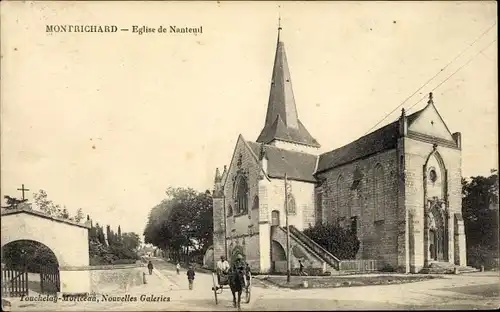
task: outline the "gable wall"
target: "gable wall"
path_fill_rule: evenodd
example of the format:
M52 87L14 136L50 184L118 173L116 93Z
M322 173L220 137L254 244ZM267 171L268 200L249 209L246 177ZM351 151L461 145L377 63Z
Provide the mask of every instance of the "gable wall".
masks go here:
M411 216L411 235L413 242L411 262L416 271L424 265L423 238L424 239L423 227L424 213L423 209L424 205L423 167L429 155L433 149L433 144L408 138L404 138L405 150L405 204ZM451 214L457 213L461 213L462 204L461 185L461 152L460 150L438 145L437 150L442 158L447 171L447 182L442 182L447 184L449 208ZM441 188L437 189L430 188L427 196L438 196L441 192ZM450 226L450 237L453 238L453 228ZM431 164L435 161L431 158Z
M421 133L430 136L444 139L449 140L453 140L451 135L446 126L442 120L434 105L430 105L424 109L415 121L409 126L408 130L411 131Z
M228 170L226 183L224 187L227 229L228 250L229 254L233 248L238 245L242 247L251 266L254 267L254 263L259 257L259 229L258 225L259 217L259 209L253 209L254 196L258 196L259 166L256 160L247 147L242 138L240 138L237 143L231 164ZM240 153L242 156L242 163L241 168L248 169L248 179L247 181L249 190L248 195L248 213L240 215L235 214L236 209L233 194L234 188L232 179L236 177L238 169L237 163ZM227 216L231 204L233 211L232 216Z

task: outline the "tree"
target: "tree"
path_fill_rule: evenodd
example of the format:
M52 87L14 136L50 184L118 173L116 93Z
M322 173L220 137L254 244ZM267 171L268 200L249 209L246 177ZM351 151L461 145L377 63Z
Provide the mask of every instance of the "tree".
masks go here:
M55 215L57 212L57 208L52 201L48 199L47 193L43 190L39 190L38 193L33 193L34 203L39 210L49 215Z
M182 257L188 256L189 249L194 250L200 253L204 252L212 242L213 223L212 216L212 198L210 192L198 192L190 188L175 188L169 187L166 192L167 198L151 209L144 233L145 243L150 243L162 249L169 249L173 258L178 260Z
M320 245L332 254L342 260L347 259L354 259L360 247L360 242L354 233L349 230L334 224L321 224L311 227L303 231L304 234Z
M53 252L46 246L37 242L29 240L18 240L2 246L2 261L9 267L15 268L26 267L29 272L36 273L40 272L40 265L57 265L58 263L57 259Z
M84 216L82 208L79 208L77 211L75 216L74 219L75 222L79 223L83 220Z
M133 232L122 233L122 242L125 249L133 251L137 251L138 247L139 247L141 242L140 238L138 234Z
M27 201L27 199L24 200L13 197L6 195L5 194L4 198L6 202L7 207L6 205L4 208L9 209L17 209L21 203L23 203Z
M492 265L493 258L498 258L499 238L499 211L498 206L499 192L498 175L495 173L488 177L480 176L471 177L469 180L462 178L462 211L464 222L467 241L467 250L469 263L474 266L485 265L485 267Z

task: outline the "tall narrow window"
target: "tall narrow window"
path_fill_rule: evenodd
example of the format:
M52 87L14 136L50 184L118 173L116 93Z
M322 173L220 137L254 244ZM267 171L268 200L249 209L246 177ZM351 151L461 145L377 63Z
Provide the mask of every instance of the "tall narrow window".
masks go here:
M321 224L322 222L322 193L320 192L318 192L316 196L316 202L315 223L317 224Z
M374 169L373 194L375 210L375 221L384 220L385 214L385 201L384 186L385 188L384 172L382 166L379 164L377 164Z
M257 196L255 196L253 202L252 209L254 210L258 210L259 208L259 197Z
M248 186L245 179L241 178L238 183L237 196L237 214L247 213L248 209Z
M351 232L355 235L357 235L357 220L358 222L357 218L359 217L355 216L353 217L351 217Z
M337 216L341 218L342 219L346 217L346 193L344 179L342 175L340 175L337 181L336 194L336 202L335 204L337 212Z
M291 215L295 215L296 213L296 204L294 196L291 194L289 194L288 197L288 206L287 204L288 214Z

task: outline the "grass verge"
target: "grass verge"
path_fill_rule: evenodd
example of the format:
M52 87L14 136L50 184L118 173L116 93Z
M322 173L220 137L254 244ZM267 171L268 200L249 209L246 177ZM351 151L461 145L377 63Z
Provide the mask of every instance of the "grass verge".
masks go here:
M400 275L396 276L392 275L378 275L376 276L358 276L338 277L334 276L328 277L302 277L296 276L292 277L291 282L287 284L286 276L269 276L262 279L262 280L282 288L299 289L303 289L304 287L303 283L307 281L307 288L328 288L351 287L359 286L382 285L400 284L423 281L438 278L442 278L441 276L429 275L421 275L417 276L413 275Z

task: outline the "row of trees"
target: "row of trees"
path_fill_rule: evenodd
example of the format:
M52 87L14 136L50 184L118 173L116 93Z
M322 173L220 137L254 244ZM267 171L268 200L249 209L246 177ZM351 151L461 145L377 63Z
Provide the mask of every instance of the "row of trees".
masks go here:
M108 264L131 263L135 262L138 258L137 250L140 244L140 238L138 234L133 232L121 233L121 228L119 225L116 233L111 229L109 225L106 226L106 236L103 227L96 223L95 226L91 223L91 228L89 234L89 252L91 265Z
M89 231L89 247L90 265L121 263L130 263L134 262L138 259L137 250L140 244L140 238L138 234L133 232L121 233L121 228L119 225L116 234L108 224L105 228L97 223L94 225L88 214L86 220L91 227ZM23 241L13 243L7 248L8 254L4 254L11 258L14 263L19 263L18 259L24 252L29 258L27 266L34 266L30 263L41 263L54 262L54 260L48 261L47 259L55 257L51 251L47 247L35 242ZM74 215L71 215L66 207L55 203L49 199L45 190L40 190L33 195L35 209L51 216L79 223L85 220L83 209L79 208ZM17 209L21 205L31 209L31 205L24 205L27 200L22 200L9 196L5 196L6 205L2 208L9 209Z
M483 264L486 268L490 268L498 266L499 235L499 184L497 170L492 170L493 174L488 177L480 176L472 177L468 179L462 179L462 211L467 241L467 248L468 264L477 267Z
M201 257L212 243L213 235L213 217L212 213L213 209L212 197L210 191L202 192L198 192L190 188L175 188L169 187L166 192L167 197L160 203L151 209L146 227L144 231L144 235L145 243L150 243L162 249L167 251L172 259L178 261L188 261L190 256Z

